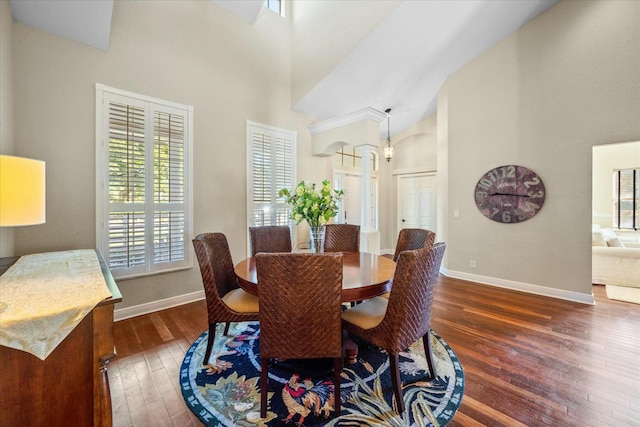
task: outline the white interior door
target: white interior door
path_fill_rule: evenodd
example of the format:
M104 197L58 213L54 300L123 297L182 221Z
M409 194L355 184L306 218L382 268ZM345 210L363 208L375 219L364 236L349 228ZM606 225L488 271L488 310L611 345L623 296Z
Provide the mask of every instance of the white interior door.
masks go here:
M348 173L344 175L344 187L345 195L343 200L344 208L344 223L358 225L360 225L361 219L361 176Z
M335 223L345 223L357 225L361 225L361 217L362 202L361 187L362 179L360 174L344 171L334 170L334 188L339 189L343 189L345 193L342 203L340 204L339 213L335 219ZM378 177L373 175L371 184L372 210L370 213L371 222L370 227L377 230L378 224L377 206L378 200Z
M398 209L397 215L398 221L397 228L397 232L403 228L423 228L435 231L436 227L436 182L435 175L409 175L398 177L398 201L397 205Z

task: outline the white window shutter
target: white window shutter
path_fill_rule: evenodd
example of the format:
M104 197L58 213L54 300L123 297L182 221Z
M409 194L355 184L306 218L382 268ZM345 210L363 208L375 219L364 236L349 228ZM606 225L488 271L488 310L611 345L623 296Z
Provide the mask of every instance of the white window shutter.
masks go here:
M290 208L285 202L285 198L278 195L279 190L285 188L291 189L295 186L296 144L296 133L251 122L247 122L248 177L249 189L248 208L249 216L248 221L250 226L283 225L289 225Z
M272 220L275 225L289 225L290 207L286 202L285 197L278 197L279 190L285 188L292 190L295 185L293 171L294 173L294 139L285 135L278 135L275 139L275 146L273 151L273 155L275 159L273 179L274 184L274 216Z
M153 155L154 167L153 183L154 205L154 263L171 262L185 259L185 196L184 163L185 143L185 115L179 111L170 112L166 111L153 110L154 126L154 151Z
M133 105L120 97L110 96L106 98L107 107L106 112L107 119L109 165L108 183L109 207L108 230L108 251L107 256L111 268L116 269L120 268L131 269L143 268L146 262L145 196L145 186L146 176L145 161L146 149L145 144L146 132L145 111L143 105Z
M98 245L115 277L127 277L191 267L191 256L187 248L192 221L190 191L192 176L190 169L191 135L191 107L159 102L154 99L97 85L97 108L102 110L102 114L97 116L103 129L98 135L98 168L97 235Z
M256 226L263 226L271 224L272 189L272 177L273 173L272 150L273 143L271 135L258 129L252 129L251 133L252 163L252 167L251 171L252 175L251 185L252 205L252 218L251 225Z

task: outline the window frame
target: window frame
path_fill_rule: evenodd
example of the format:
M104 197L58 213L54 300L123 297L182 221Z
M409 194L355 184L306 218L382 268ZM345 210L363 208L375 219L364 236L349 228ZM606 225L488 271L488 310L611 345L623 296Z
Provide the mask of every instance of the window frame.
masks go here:
M612 205L613 213L613 222L612 226L620 230L632 230L637 231L640 227L640 215L638 215L638 211L640 208L640 168L628 168L626 169L614 169L613 174L613 201ZM631 215L631 227L621 226L621 213L624 209L621 209L621 203L623 200L621 196L623 190L620 185L622 172L626 172L629 171L633 174L630 191L632 195L630 199L632 204ZM630 198L624 198L624 200L628 200Z
M247 197L246 201L247 211L247 253L250 257L250 249L248 227L255 226L254 217L254 203L253 199L254 187L254 167L253 163L254 155L253 132L257 131L274 136L274 141L277 136L291 140L291 180L287 187L292 190L297 184L297 132L267 125L247 120L246 125L247 181ZM277 205L285 203L287 211L287 224L291 228L292 245L296 240L296 228L293 223L289 218L291 209L284 201L284 197L278 197L277 194L280 188L276 188L276 184L272 172L271 183L271 190L274 195L273 202L271 202L272 211L275 212ZM270 153L271 161L275 161L276 154L272 146ZM279 198L283 201L280 203L276 202ZM276 225L274 223L263 225Z
M111 87L96 82L96 246L101 252L114 277L120 279L140 277L192 268L194 258L190 243L193 231L193 107ZM110 266L109 240L109 220L110 216L109 183L110 146L109 141L109 113L107 103L109 99L124 101L128 105L144 108L145 127L145 168L152 171L145 177L145 200L143 204L146 224L154 223L154 213L163 209L155 210L153 204L167 204L155 201L153 187L154 183L153 162L154 136L154 112L183 115L184 119L183 151L183 200L180 204L184 213L183 248L184 258L178 261L160 262L154 261L154 235L155 227L151 227L149 232L145 227L145 260L144 265L131 268L122 268Z
M285 0L264 0L263 6L268 10L281 16L281 17L285 17L285 3L284 5ZM271 3L277 4L278 8L277 12L274 8L271 7Z
M336 151L332 160L334 168L341 170L355 170L362 171L362 156L360 147L349 145L345 145ZM379 155L376 151L372 151L371 154L372 172L377 173L379 168ZM351 149L352 153L346 153L344 148ZM345 164L345 158L348 158L350 164Z

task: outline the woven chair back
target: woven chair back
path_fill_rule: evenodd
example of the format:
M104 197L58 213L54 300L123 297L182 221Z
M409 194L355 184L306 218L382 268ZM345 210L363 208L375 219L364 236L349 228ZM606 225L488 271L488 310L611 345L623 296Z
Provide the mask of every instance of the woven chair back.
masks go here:
M327 224L325 231L325 235L324 252L355 252L359 251L360 225L344 224Z
M307 254L271 254L261 253L256 255L256 263L260 304L260 353L263 358L301 359L306 358L335 358L341 356L341 338L342 334L341 321L342 260L342 253Z
M269 253L280 252L292 252L291 235L289 226L262 226L260 227L249 227L250 238L251 256L255 256L259 252Z
M431 247L401 252L398 259L386 313L382 321L376 328L377 337L374 343L394 354L407 349L411 344L425 335L430 329L430 322L433 298L438 275L446 245L440 242Z
M405 228L405 229L400 230L393 259L396 263L399 255L402 251L419 249L433 246L435 239L435 233L429 230L413 228Z
M205 233L197 235L193 240L194 249L199 263L205 294L207 304L210 323L220 319L229 311L228 307L221 301L221 297L230 291L239 287L235 273L232 259L226 236L222 233Z

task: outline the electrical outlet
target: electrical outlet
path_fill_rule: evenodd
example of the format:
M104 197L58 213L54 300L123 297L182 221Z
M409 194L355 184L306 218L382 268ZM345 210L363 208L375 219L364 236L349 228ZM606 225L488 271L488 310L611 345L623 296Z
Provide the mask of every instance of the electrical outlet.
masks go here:
M472 268L476 268L476 260L470 260L470 267Z

